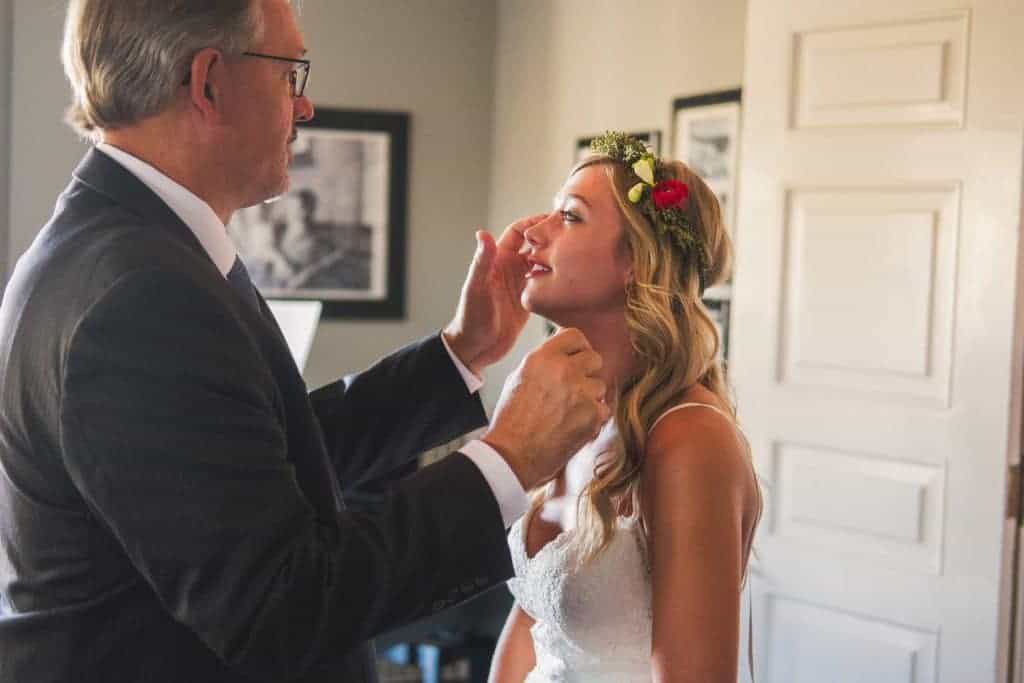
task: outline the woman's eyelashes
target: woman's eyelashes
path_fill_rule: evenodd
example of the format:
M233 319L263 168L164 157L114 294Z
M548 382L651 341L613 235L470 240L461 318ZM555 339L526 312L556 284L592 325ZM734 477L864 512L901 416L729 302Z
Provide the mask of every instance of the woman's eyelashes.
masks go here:
M579 215L570 209L564 208L559 210L560 217L562 218L563 222L570 223L578 222L581 220Z
M581 214L577 211L576 201L563 195L556 195L553 202L553 213L557 214L563 223L575 223L582 222Z

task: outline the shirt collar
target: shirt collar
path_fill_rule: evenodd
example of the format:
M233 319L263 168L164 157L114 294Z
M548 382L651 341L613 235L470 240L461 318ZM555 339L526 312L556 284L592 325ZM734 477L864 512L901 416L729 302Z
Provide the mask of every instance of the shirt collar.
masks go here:
M209 205L196 195L149 164L110 144L101 142L96 145L97 149L109 156L134 175L162 200L194 234L220 272L226 277L237 257L237 252L224 225Z

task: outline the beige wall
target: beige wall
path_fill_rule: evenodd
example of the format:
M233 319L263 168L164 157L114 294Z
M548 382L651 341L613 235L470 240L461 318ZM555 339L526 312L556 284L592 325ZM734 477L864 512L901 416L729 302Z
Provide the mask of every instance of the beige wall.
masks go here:
M399 322L325 322L319 330L305 374L311 387L367 365L385 351L442 327L452 313L466 267L474 249L473 231L486 223L491 150L493 49L496 11L494 3L477 0L388 1L366 0L304 0L301 21L313 60L311 96L319 106L401 110L411 112L409 195L407 320ZM68 96L58 57L64 3L51 0L14 0L13 114L11 124L13 176L11 182L11 262L23 252L52 211L53 203L85 148L60 121Z
M503 0L499 2L495 73L495 121L489 225L502 226L519 216L547 210L572 163L574 139L612 129L661 129L666 152L673 98L742 85L746 0L648 0L642 3L625 3L606 0ZM541 338L541 324L533 320L511 359L491 371L487 397L494 402L502 378L523 353Z
M9 202L10 110L10 87L12 42L12 0L0 0L0 291L2 291L7 275L7 255L10 212Z
M55 198L66 185L72 170L87 148L62 122L63 113L69 98L60 63L59 53L64 3L33 0L13 0L11 96L10 125L10 236L8 257L11 267L52 213Z

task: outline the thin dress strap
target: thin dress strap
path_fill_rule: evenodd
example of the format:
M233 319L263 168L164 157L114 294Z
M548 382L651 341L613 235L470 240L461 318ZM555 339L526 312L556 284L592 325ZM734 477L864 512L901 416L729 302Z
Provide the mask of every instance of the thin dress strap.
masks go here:
M678 404L665 410L655 421L648 432L651 433L662 420L670 414L681 409L691 407L704 407L712 409L728 419L729 421L734 422L734 418L730 415L718 407L711 404L695 402L689 402Z

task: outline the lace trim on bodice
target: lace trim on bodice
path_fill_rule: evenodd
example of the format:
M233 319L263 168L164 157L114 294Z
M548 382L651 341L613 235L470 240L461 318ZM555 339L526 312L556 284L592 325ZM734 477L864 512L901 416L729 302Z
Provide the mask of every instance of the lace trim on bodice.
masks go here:
M525 518L521 518L510 530L509 541L516 576L507 584L518 604L536 622L531 630L537 664L527 681L546 682L629 683L650 680L650 656L652 619L650 574L645 546L638 523L631 518L619 517L613 538L605 551L584 566L579 563L574 529L565 530L538 550L532 558L527 556Z

